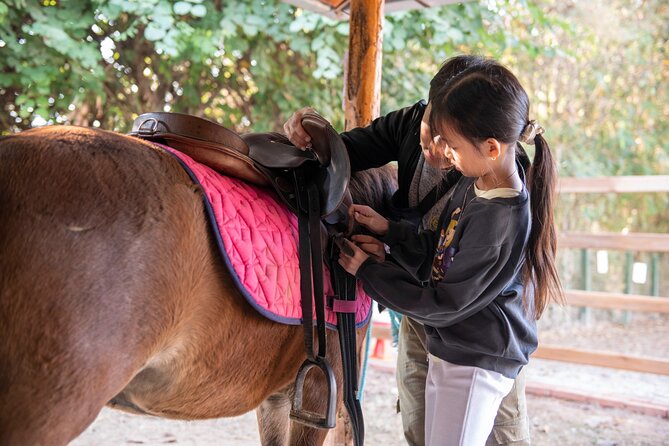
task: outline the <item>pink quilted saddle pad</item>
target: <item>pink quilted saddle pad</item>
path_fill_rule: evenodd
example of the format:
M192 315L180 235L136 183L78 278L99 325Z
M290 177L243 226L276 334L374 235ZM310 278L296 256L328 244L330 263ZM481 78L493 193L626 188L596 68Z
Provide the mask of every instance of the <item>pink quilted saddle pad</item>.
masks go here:
M302 311L300 305L299 266L298 251L299 247L297 218L276 195L272 189L255 186L236 178L225 176L202 164L195 161L187 155L165 146L158 145L177 158L192 180L202 188L209 220L223 258L240 292L259 313L273 321L293 325L301 325ZM362 327L371 317L371 300L362 290L362 286L358 282L356 305L356 325ZM324 297L334 294L328 269L324 266ZM336 313L326 308L326 321L329 328L334 329L336 325Z

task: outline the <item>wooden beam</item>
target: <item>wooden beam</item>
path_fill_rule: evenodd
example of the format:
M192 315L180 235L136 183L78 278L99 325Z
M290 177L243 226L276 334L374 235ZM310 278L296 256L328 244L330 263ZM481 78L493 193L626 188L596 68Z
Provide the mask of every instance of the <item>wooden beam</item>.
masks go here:
M628 193L651 192L669 192L669 175L653 175L651 176L626 176L604 177L581 178L569 177L559 179L559 193Z
M349 43L345 82L344 106L345 110L345 127L348 131L353 128L368 125L380 113L380 91L382 44L383 0L352 0L350 7L350 20Z
M669 313L669 297L652 297L640 295L634 295L615 293L574 290L566 290L565 295L568 305L579 306L593 308L616 309L631 311L655 313Z
M567 348L551 345L541 344L531 357L536 358L554 360L565 362L582 364L656 374L669 375L669 360L658 358L626 355L610 352L606 352L582 349Z
M626 234L616 233L565 232L558 234L558 248L574 248L622 250L653 252L669 252L669 234L649 233L630 233Z

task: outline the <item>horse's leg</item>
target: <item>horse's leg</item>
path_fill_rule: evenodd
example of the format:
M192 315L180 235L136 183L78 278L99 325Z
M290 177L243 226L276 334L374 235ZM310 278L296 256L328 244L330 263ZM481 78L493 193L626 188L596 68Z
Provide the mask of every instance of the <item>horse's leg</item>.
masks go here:
M289 426L290 424L289 415L291 407L291 402L286 392L280 392L270 395L256 410L260 437L262 446L284 446L288 444Z
M316 369L312 369L307 376L304 383L303 402L304 409L320 414L325 414L327 404L326 393L327 386L323 373ZM333 370L337 384L337 412L344 410L343 397L343 374L341 362L341 352L337 331L327 330L327 353L326 357ZM293 446L322 445L329 431L324 429L316 429L294 421L290 419L290 429L289 444ZM358 359L362 350L363 339L366 332L366 326L356 331L356 347ZM290 387L288 394L292 400L294 394L294 388ZM315 333L314 342L317 345L317 338Z
M256 410L261 441L264 446L273 446L322 445L327 435L327 430L313 428L292 420L289 418L294 391L294 384L292 383L284 389L270 396ZM327 403L326 395L327 389L323 373L316 369L312 369L308 374L304 382L303 399L303 409L319 414L325 415ZM337 385L337 407L339 411L343 405L343 400L341 395L342 383L341 360L338 337L335 332L327 330L328 352L326 357L334 372ZM317 346L317 333L314 331L314 341Z

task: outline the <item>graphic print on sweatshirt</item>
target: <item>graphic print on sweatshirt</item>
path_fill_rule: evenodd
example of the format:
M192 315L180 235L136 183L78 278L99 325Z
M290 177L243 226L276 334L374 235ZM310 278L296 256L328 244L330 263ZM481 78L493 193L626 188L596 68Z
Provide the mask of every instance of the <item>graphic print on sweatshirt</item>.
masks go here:
M443 280L446 272L452 263L456 249L451 245L462 209L459 207L452 212L450 222L446 227L442 226L433 263L432 272L432 281L437 282Z

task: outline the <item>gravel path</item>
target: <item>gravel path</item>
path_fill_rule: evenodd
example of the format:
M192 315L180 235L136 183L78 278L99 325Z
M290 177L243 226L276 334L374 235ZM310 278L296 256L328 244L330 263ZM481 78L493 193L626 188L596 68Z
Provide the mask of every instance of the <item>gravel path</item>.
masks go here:
M669 420L657 417L633 413L620 409L612 409L529 395L528 403L532 424L533 444L550 446L581 445L611 446L616 445L669 445ZM131 415L105 408L98 418L72 445L77 446L103 446L136 445L157 446L169 444L200 446L218 445L243 446L260 445L254 412L236 418L202 421L178 421ZM363 403L367 432L366 444L371 446L382 445L387 446L404 445L400 418L394 411L396 388L393 372L385 368L373 366L368 369L367 383Z
M533 444L551 446L669 445L669 419L635 413L622 409L603 408L595 404L586 404L528 395L528 404L532 427ZM259 444L255 416L252 412L236 418L204 421L177 421L125 414L105 408L96 420L72 445L76 446L161 445L171 444L201 446L217 445L248 446ZM527 368L528 382L571 389L586 393L638 401L650 402L669 408L669 376L630 372L542 360L533 360ZM669 318L654 316L635 316L629 324L596 321L588 326L578 323L554 321L540 332L542 342L576 347L623 352L629 354L669 357ZM366 426L366 444L387 446L404 445L400 417L394 411L397 392L393 369L394 351L387 346L387 358L369 366L363 402Z

